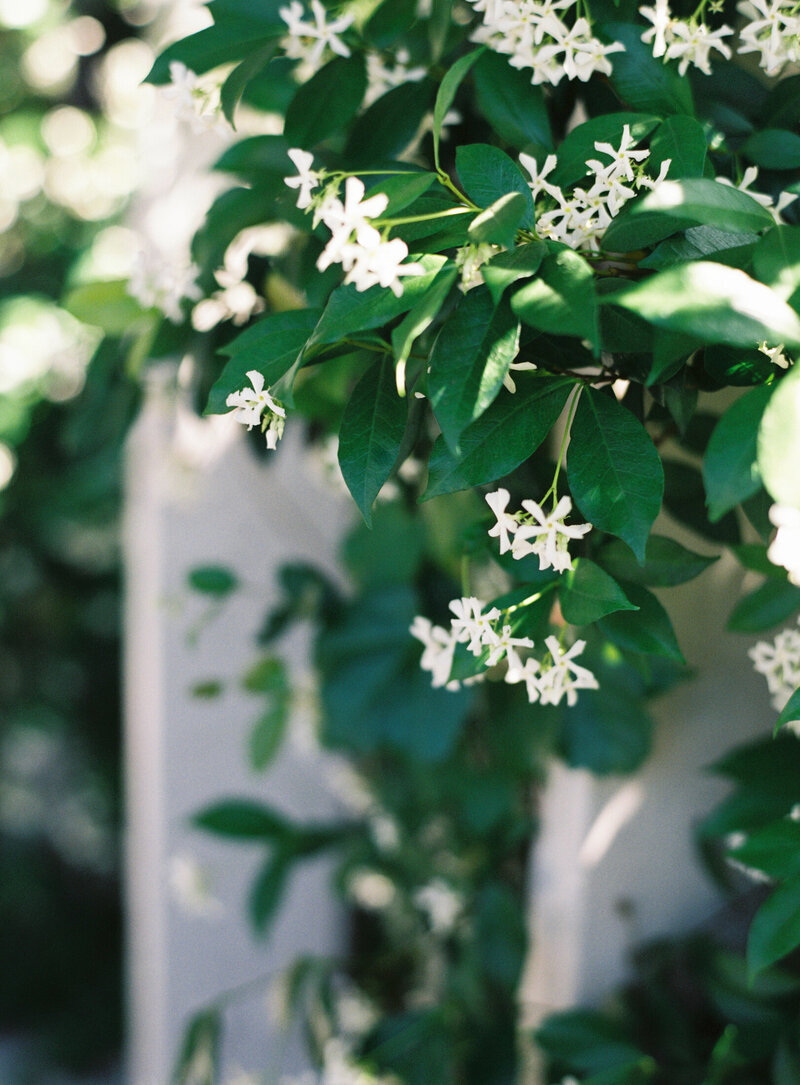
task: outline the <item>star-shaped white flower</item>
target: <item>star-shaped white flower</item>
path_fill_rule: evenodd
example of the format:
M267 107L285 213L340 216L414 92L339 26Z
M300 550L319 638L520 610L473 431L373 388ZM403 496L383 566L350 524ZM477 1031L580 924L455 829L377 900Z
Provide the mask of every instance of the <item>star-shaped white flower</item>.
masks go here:
M283 421L286 416L284 407L270 395L269 390L264 388L265 382L263 374L255 370L247 371L247 376L251 382L252 388L245 387L228 395L226 399L226 405L235 409L233 416L236 421L247 426L248 430L261 423L264 412L268 411Z
M502 487L495 491L486 495L485 499L496 518L497 522L488 532L489 536L499 538L499 553L504 554L512 549L512 538L519 526L517 519L505 511L510 500L510 492Z
M545 641L553 664L543 670L538 683L538 688L542 704L558 705L565 695L570 708L577 703L578 696L577 691L581 689L599 689L598 682L591 671L575 662L575 657L582 653L586 645L585 640L577 640L565 653L555 636L548 636Z
M511 551L516 559L531 553L538 555L540 569L553 568L562 573L574 567L568 550L569 540L580 539L591 530L591 523L566 525L565 520L572 510L571 498L563 496L550 514L545 513L541 506L531 500L524 500L521 505L533 522L524 522L518 527Z
M284 178L284 183L290 188L299 189L297 207L303 210L310 206L312 202L311 192L320 184L321 172L312 170L313 157L311 153L298 148L292 148L287 152L289 157L298 170L298 176Z

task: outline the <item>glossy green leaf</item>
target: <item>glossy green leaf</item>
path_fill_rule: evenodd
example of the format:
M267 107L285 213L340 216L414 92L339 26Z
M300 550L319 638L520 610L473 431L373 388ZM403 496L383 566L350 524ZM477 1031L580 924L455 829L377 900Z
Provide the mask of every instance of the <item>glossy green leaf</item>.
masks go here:
M468 228L468 235L471 241L476 244L487 243L513 249L517 232L520 227L526 211L526 200L520 192L512 192L501 197L473 219Z
M527 278L536 273L548 251L544 242L536 240L499 254L482 266L481 270L484 281L497 305L503 293L512 284L522 278Z
M393 330L391 337L396 366L396 382L401 395L405 390L405 366L415 342L432 324L445 302L458 276L457 268L446 264L434 278L429 289Z
M256 180L264 174L273 174L282 179L294 172L293 165L287 154L290 145L282 135L257 135L240 140L226 149L213 166L216 171L233 173Z
M703 367L708 374L721 385L728 385L742 387L765 384L775 371L775 367L767 355L757 349L733 348L721 345L710 345L703 352Z
M651 587L667 587L679 585L695 578L719 558L712 556L705 556L689 550L672 538L652 534L647 541L644 564L640 565L629 547L620 540L613 540L606 544L596 557L600 565L616 578Z
M473 74L477 102L480 112L494 132L513 147L540 155L551 150L553 146L549 120L542 86L532 86L529 73L510 67L505 57L487 50L478 61Z
M701 473L692 465L687 463L664 460L663 465L665 479L664 506L674 518L702 536L715 542L731 545L740 542L740 534L737 519L733 513L729 513L713 524L709 521L705 501L705 489Z
M357 53L349 57L335 57L326 64L306 82L300 85L287 111L284 129L285 138L294 147L309 149L346 126L361 105L367 85L366 67L363 54Z
M604 236L604 246L609 251L627 252L654 244L674 233L692 226L707 225L734 232L759 232L774 224L771 214L752 197L730 185L703 178L692 178L684 180L665 181L645 195L629 202L612 222Z
M660 509L664 483L660 458L647 432L630 411L615 399L590 388L584 388L573 422L567 460L570 489L581 512L598 529L616 535L628 543L640 562L644 562L646 541L653 523Z
M228 595L239 587L239 581L234 572L228 568L220 566L204 566L193 568L189 573L187 579L189 587L198 592L218 598L222 598Z
M518 349L519 325L506 303L496 307L488 291L478 288L469 292L441 328L430 355L430 371L428 377L428 395L438 422L449 445L456 451L461 432L479 417L497 396Z
M735 402L723 415L713 431L703 462L703 475L709 510L709 517L713 523L731 509L761 489L761 479L757 464L757 439L760 422L772 392L770 387L759 387L747 393Z
M627 308L654 324L695 336L708 342L751 347L765 339L800 345L800 317L775 293L740 270L701 260L664 271L637 285L608 296L607 302Z
M776 731L788 724L800 721L800 688L797 688L792 694L784 707L781 711L776 722L775 727Z
M772 170L792 170L800 167L800 135L781 129L762 129L750 135L741 149L741 153L752 162L761 167Z
M250 732L248 743L248 752L250 764L257 771L262 771L273 761L279 750L285 735L289 716L288 709L288 702L286 698L275 698L257 719Z
M730 547L733 553L741 565L746 569L774 579L787 580L786 570L774 564L769 560L765 546L758 543L748 543Z
M279 851L268 859L259 872L251 888L248 904L248 908L251 922L256 932L264 934L275 915L282 898L291 864L289 856Z
M800 589L786 582L777 580L768 580L762 585L739 600L726 624L729 629L738 632L760 632L774 627L783 622L800 609Z
M433 80L425 79L419 82L407 82L389 90L368 107L357 119L351 129L345 149L345 160L354 168L378 163L382 164L399 156L414 139L423 119L430 109L435 87Z
M365 291L357 291L354 284L340 287L333 291L309 342L310 349L333 343L365 331L378 328L411 309L430 287L436 275L447 261L443 256L425 255L419 261L427 271L424 275L406 277L403 281L403 294L398 298L390 291L376 285Z
M631 772L643 762L650 750L653 724L651 718L643 709L639 699L620 689L611 688L598 691L586 690L580 692L577 704L564 712L560 743L565 761L572 767L585 768L598 775Z
M259 49L251 53L228 75L223 84L220 93L220 104L224 115L229 122L234 125L236 109L249 82L264 70L278 49L277 40L268 42Z
M758 439L758 465L765 487L776 502L794 507L800 508L800 417L800 368L794 367L777 387L762 418Z
M222 1037L222 1019L219 1010L215 1008L197 1013L189 1021L184 1032L179 1053L170 1080L170 1085L216 1085L220 1061Z
M707 259L739 268L745 265L755 248L758 238L758 234L726 231L713 226L696 226L686 230L684 234L669 238L661 242L649 256L639 262L640 267L656 270L661 270L695 260Z
M380 178L377 183L368 188L367 195L371 196L381 193L387 195L389 201L385 215L389 217L396 215L410 205L431 188L432 184L436 181L436 175L428 171L409 171L398 175ZM367 176L367 183L372 179Z
M434 158L435 166L439 169L439 148L441 137L442 124L454 101L458 88L470 70L485 51L485 46L482 46L459 58L446 73L438 89L434 106L433 123L433 138Z
M646 588L638 584L624 583L623 588L629 600L639 608L638 613L618 612L602 619L599 624L601 631L611 640L622 648L637 652L660 655L679 663L685 662L677 641L670 618L659 600Z
M777 225L765 234L753 251L753 275L772 288L777 295L791 304L797 310L800 303L800 227L795 226Z
M503 196L513 192L519 192L524 199L525 211L521 221L524 227L532 229L534 224L534 207L530 188L518 165L500 149L487 144L467 144L459 147L456 152L456 168L462 187L471 200L481 208L486 208Z
M628 126L634 141L638 142L646 138L659 124L659 118L650 114L621 112L603 114L578 125L567 134L558 149L558 163L549 180L560 187L570 187L588 175L592 171L585 165L588 159L606 161L607 157L594 146L599 141L618 147L622 141L624 127Z
M570 379L515 374L517 393L503 394L471 425L462 432L459 442L460 454L453 453L442 436L436 439L429 465L428 484L423 499L493 482L512 471L533 454L549 433L559 416L574 385Z
M763 106L763 116L767 126L771 128L790 128L795 125L800 114L800 74L783 78L773 83L766 101Z
M590 624L609 614L619 610L637 610L636 606L630 602L623 591L613 578L598 565L586 558L575 558L573 569L566 572L560 581L559 596L562 613L567 622L576 625L585 625Z
M302 309L269 314L263 317L220 350L231 357L211 389L205 411L205 415L226 413L232 409L226 403L227 395L251 385L246 373L255 370L262 374L268 387L273 385L290 370L300 356L321 315L319 309Z
M271 841L283 839L289 833L289 826L285 819L270 808L254 801L239 799L229 799L220 801L206 808L192 818L193 824L214 834L234 839Z
M653 177L658 176L661 165L666 159L670 160L667 177L674 180L703 176L707 150L707 143L704 128L695 118L684 114L676 114L665 119L654 132L650 145L650 155L646 162L648 174Z
M63 308L84 323L100 328L109 336L116 337L131 332L147 313L128 292L126 280L114 280L85 283L69 289L63 302Z
M599 333L597 307L593 270L584 258L570 249L565 248L547 256L542 262L538 276L515 291L511 299L512 310L525 323L546 332L572 335L587 339L596 347L599 343Z
M782 884L772 893L756 912L749 931L747 949L748 968L751 976L756 975L800 946L800 876L795 876Z
M615 22L602 25L601 30L605 39L622 43L625 47L624 51L611 55L612 73L609 79L620 100L629 108L654 113L662 116L675 113L693 114L694 110L689 79L679 76L675 66L653 56L652 47L641 41L641 27L637 24L625 22Z
M731 850L732 856L739 862L764 872L774 879L781 879L800 875L800 823L788 818L783 818L748 836L744 842Z
M343 415L339 436L338 457L344 479L368 526L371 524L371 510L375 499L389 476L398 456L406 425L407 404L398 394L395 384L393 361L385 357L365 373L354 390Z
M252 54L254 49L265 45L285 33L286 25L278 14L279 3L268 0L264 4L252 6L249 12L240 11L216 20L214 25L199 31L173 43L157 57L147 77L147 81L156 84L164 84L170 81L170 64L177 60L199 76L221 65L240 61Z

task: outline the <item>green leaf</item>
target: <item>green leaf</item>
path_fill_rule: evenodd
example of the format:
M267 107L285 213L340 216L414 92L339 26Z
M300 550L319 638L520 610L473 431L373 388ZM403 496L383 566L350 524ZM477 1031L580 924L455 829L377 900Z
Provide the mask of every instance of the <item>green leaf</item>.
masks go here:
M222 86L220 94L220 104L224 115L231 125L235 127L234 122L235 111L249 82L263 71L275 54L278 48L277 41L270 41L261 48L248 55L228 76Z
M253 801L239 799L221 800L192 817L193 824L214 834L235 839L272 841L285 838L291 829L285 819L268 807Z
M766 339L800 346L800 319L776 293L739 270L711 262L701 261L666 270L639 284L608 296L604 301L627 308L654 324L695 336L707 342L750 347Z
M743 387L765 384L775 371L773 364L763 352L754 349L736 348L719 345L710 345L703 352L703 367L708 374L721 385L727 385Z
M602 34L607 40L621 42L625 47L625 51L612 54L613 67L610 82L622 102L629 108L663 115L677 113L694 114L690 81L679 76L675 67L653 56L651 47L641 41L641 27L632 23L607 23L600 27Z
M468 228L468 235L471 241L476 244L485 243L499 245L512 249L516 239L516 235L526 211L526 200L520 192L513 192L501 197L473 219Z
M277 695L288 693L288 681L285 664L279 657L269 656L260 660L248 669L241 681L242 687L250 693L273 693Z
M445 302L458 276L457 268L446 264L436 276L428 290L392 331L391 338L396 365L396 382L399 395L405 394L405 367L415 342L432 324Z
M665 460L663 464L665 479L664 505L671 515L677 520L702 536L715 542L731 545L740 542L740 534L737 520L733 513L728 514L715 524L709 522L705 500L705 489L701 473L690 464Z
M599 343L598 313L593 270L584 258L570 249L564 248L549 255L543 260L537 278L525 284L514 293L511 299L512 310L524 322L545 332L571 335L588 339L596 349Z
M438 89L434 107L433 128L432 132L433 138L434 160L437 169L439 169L439 147L443 120L453 103L459 86L472 67L485 51L485 45L459 58L446 73Z
M711 521L715 522L731 509L761 489L761 479L757 464L757 435L762 416L773 391L768 387L759 387L745 394L728 409L717 424L710 439L703 462L703 475Z
M224 414L232 409L225 404L228 395L250 385L247 373L255 369L263 375L267 386L272 386L291 369L300 357L308 340L318 323L321 314L319 309L302 309L268 314L259 320L220 350L231 357L210 391L204 414Z
M646 542L653 522L660 509L664 483L660 458L647 432L630 411L615 399L586 387L581 395L573 423L567 461L570 489L580 510L595 527L620 537L631 547L641 564L644 560Z
M484 412L497 396L518 349L519 326L506 303L496 307L487 289L476 288L465 295L460 304L443 325L431 351L428 381L428 395L438 422L449 445L456 450L461 432Z
M783 818L751 834L744 842L731 850L731 855L739 862L762 871L776 880L800 875L800 823L788 818Z
M251 188L236 188L225 191L215 200L192 241L192 257L212 282L211 271L223 265L225 252L233 239L245 228L282 218L292 204L290 193L281 176L266 174Z
M306 82L299 87L287 110L284 131L285 137L293 147L310 148L346 126L361 105L367 85L367 78L363 53L357 53L349 57L336 57L328 62Z
M278 3L268 3L247 13L239 12L216 21L214 25L175 42L157 57L145 81L156 84L164 84L170 81L170 64L174 61L179 61L199 76L223 64L241 61L255 50L285 33L286 25L277 13Z
M279 750L285 734L288 721L288 698L278 696L259 717L253 726L248 740L248 751L250 764L257 771L262 771L271 763Z
M449 691L431 688L429 675L420 669L418 651L408 631L420 604L407 585L392 585L372 590L359 598L336 625L322 632L318 642L318 663L322 672L323 742L334 747L364 754L389 747L427 763L439 761L454 748L471 701L468 691Z
M538 270L548 250L544 242L536 240L499 254L483 265L481 269L484 281L496 304L499 304L500 299L506 288L521 278L531 277Z
M265 933L276 913L282 898L291 865L290 856L280 851L268 859L259 872L251 888L248 905L251 922L257 933Z
M654 177L658 175L661 164L667 159L672 160L666 176L674 180L703 176L707 150L707 143L704 128L697 120L684 114L676 114L665 119L654 133L650 146L650 156L647 160L647 173Z
M794 126L800 113L800 75L794 75L779 80L773 83L768 97L763 107L763 117L767 126L771 128L790 128Z
M425 116L429 112L435 85L429 78L418 82L408 82L395 87L384 94L359 116L352 128L345 149L344 160L350 164L350 168L365 167L373 163L383 164L398 157L414 139Z
M470 144L459 146L456 152L456 168L461 185L470 199L480 207L486 208L502 196L512 192L519 192L524 199L525 211L521 221L524 227L532 229L534 225L534 206L530 188L521 170L511 158L498 148L487 144Z
M738 632L760 632L773 627L783 622L800 608L800 589L784 581L768 580L758 588L741 598L735 607L727 623L727 629Z
M752 162L761 167L773 170L793 170L800 166L800 135L781 129L763 129L754 133L746 141L741 149L741 153Z
M474 423L462 432L459 443L460 454L453 453L442 436L435 442L429 465L428 485L422 500L475 486L493 482L512 471L533 454L549 433L562 411L574 383L567 378L516 375L517 393L500 396Z
M624 126L628 126L634 141L638 142L647 137L659 124L659 118L650 114L628 113L607 113L584 122L570 131L559 146L557 166L550 178L551 182L560 187L570 187L588 175L592 170L586 165L587 159L597 159L603 153L596 150L595 142L604 142L617 146L621 143Z
M797 309L800 304L800 227L777 225L766 233L755 248L753 254L753 270L755 277L772 288L777 295Z
M436 275L446 262L446 257L427 254L418 260L426 270L425 275L409 276L403 280L403 294L398 298L390 291L376 285L365 291L357 291L354 284L340 287L333 291L308 344L309 350L355 336L361 332L381 327L414 307L418 300L425 295L432 284Z
M670 618L659 600L647 589L637 584L623 583L624 590L630 602L639 608L638 613L618 612L600 620L599 627L604 634L621 648L643 653L660 655L679 663L685 662L677 641Z
M108 336L117 337L132 331L134 327L147 313L133 297L127 292L127 280L117 280L86 283L69 290L62 303L63 308L81 322L101 328Z
M289 145L283 136L273 135L258 135L243 139L226 149L213 166L216 171L234 173L255 181L265 174L272 174L282 180L292 172L292 164L287 153Z
M786 571L780 567L775 565L769 560L765 546L758 543L748 543L730 547L739 562L744 568L770 578L786 580L787 576Z
M513 147L542 155L553 149L553 143L543 90L540 86L533 86L527 73L510 67L506 57L487 51L480 59L474 70L475 93L479 110L493 131Z
M600 691L584 690L580 692L577 704L564 712L560 742L565 760L570 766L585 768L596 774L633 772L645 759L650 751L653 721L642 708L640 699L618 688L611 687Z
M560 582L559 595L562 613L567 622L576 625L588 625L609 614L619 610L637 610L636 606L630 602L616 581L595 563L585 558L576 558L573 569L566 572Z
M222 1018L217 1008L199 1012L191 1018L184 1033L179 1054L170 1079L172 1085L216 1085L219 1069L222 1034Z
M688 228L683 235L678 235L661 242L649 256L639 262L639 266L647 269L660 270L704 258L732 266L741 267L747 262L758 240L758 234L725 231L712 226L697 226Z
M800 720L800 688L794 691L788 701L779 715L774 728L777 730L789 723L793 723Z
M198 592L219 598L223 598L239 587L238 579L231 569L220 566L203 566L194 568L189 573L187 579L189 587Z
M604 235L604 248L608 251L627 252L654 244L674 233L692 226L707 225L734 232L758 232L774 224L771 214L752 197L730 185L704 178L692 178L679 181L665 181L647 194L629 202L612 222Z
M640 565L629 547L620 540L613 540L606 544L597 556L598 563L615 578L653 587L669 587L688 582L698 576L710 565L717 561L718 557L700 555L686 548L675 540L664 536L651 535L647 541L644 564Z
M402 211L430 189L436 178L435 173L423 171L410 170L396 176L392 176L379 179L377 183L369 187L366 195L371 196L381 193L388 195L389 201L385 215L391 217Z
M800 876L795 876L785 882L774 891L756 912L749 931L747 949L748 970L751 978L794 950L800 945Z
M779 383L762 418L758 439L758 465L765 487L776 502L794 507L800 508L800 417L800 367L796 366Z
M385 357L367 371L356 386L344 411L339 436L338 458L344 479L368 526L371 524L371 511L373 503L383 485L387 480L396 461L405 430L408 404L398 395L395 385L393 361Z

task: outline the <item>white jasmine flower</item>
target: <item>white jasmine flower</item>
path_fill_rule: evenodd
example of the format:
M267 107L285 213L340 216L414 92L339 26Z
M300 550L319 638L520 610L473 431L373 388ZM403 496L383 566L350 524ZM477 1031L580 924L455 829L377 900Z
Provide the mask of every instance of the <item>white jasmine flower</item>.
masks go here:
M391 59L391 66L387 65L381 54L372 51L366 54L368 84L363 106L366 108L388 91L405 83L422 81L427 75L427 69L422 66L412 68L408 66L411 59L409 51L402 47L397 49Z
M528 183L534 199L543 191L557 199L562 197L561 189L547 182L546 177L557 167L557 156L553 154L547 155L541 170L539 170L536 159L532 156L525 153L520 153L519 158L520 165L529 173L531 179Z
M456 641L454 634L440 626L434 625L426 617L417 615L410 629L411 634L423 643L425 649L420 661L420 667L432 674L432 688L444 687L448 682L452 665Z
M639 8L640 14L650 21L654 25L641 35L641 40L646 43L653 42L653 56L657 58L662 56L666 53L668 36L673 21L668 0L656 0L656 7L643 6Z
M434 934L447 935L452 931L464 907L463 897L441 878L435 878L429 883L416 891L413 897L414 903L420 911L424 913L431 930Z
M512 549L513 537L519 525L516 517L506 512L510 499L510 494L508 490L502 488L486 495L485 500L496 517L497 523L488 532L489 536L499 538L500 547L499 549L500 555Z
M182 302L187 301L198 301L202 295L196 281L200 269L195 264L171 262L155 253L146 254L141 251L134 261L126 291L145 308L158 308L172 323L179 324L184 320Z
M354 283L357 290L364 291L375 285L390 289L398 298L403 292L401 277L424 274L425 268L419 263L402 263L408 255L408 248L405 242L400 239L384 240L379 231L368 225L359 227L356 236L356 243L348 252L347 258L351 265L344 280L345 284Z
M279 9L279 14L287 25L288 34L282 41L284 51L287 57L301 60L311 75L321 64L326 50L343 57L347 57L351 54L348 47L338 36L354 22L354 14L346 14L330 22L327 21L327 12L320 0L310 0L313 23L305 20L307 13L301 0L291 0L289 5Z
M322 171L315 171L311 169L313 162L313 154L298 148L292 148L287 152L289 157L298 170L298 176L284 178L284 182L288 187L299 190L296 207L303 210L309 207L312 202L311 192L318 186L323 175Z
M747 21L739 36L739 53L756 52L760 54L759 63L769 76L777 75L786 64L797 63L800 59L800 15L792 0L747 0L736 7Z
M800 510L774 503L769 512L770 521L778 530L768 550L768 557L771 563L787 568L790 582L800 587Z
M789 369L790 361L784 353L785 347L783 342L774 347L769 347L765 340L758 347L759 351L769 357L772 363L782 369Z
M229 394L226 399L226 405L235 409L233 418L250 429L260 424L265 434L268 449L274 450L283 432L286 414L283 406L278 400L273 398L265 387L264 377L259 371L253 370L246 373L253 387L245 388Z
M388 907L394 899L396 892L394 884L385 874L372 870L362 869L351 874L347 882L347 893L358 904L365 909L379 911Z
M800 686L800 631L789 628L778 633L772 642L766 641L758 641L748 652L756 671L765 676L773 707L779 712L783 709L794 691Z
M734 33L733 29L725 25L711 32L705 23L697 23L674 20L671 27L672 39L667 48L664 60L679 59L678 71L681 76L685 75L690 64L698 68L705 74L711 74L710 51L715 48L728 60L731 56L731 49L721 39Z
M545 641L550 654L551 663L548 667L544 664L538 683L538 689L542 704L558 705L565 695L570 708L577 703L577 691L581 689L599 689L598 682L590 670L574 662L575 658L583 652L586 642L578 639L565 653L555 636L548 636Z
M220 83L208 77L201 79L182 62L175 60L170 63L169 69L171 82L160 90L165 98L173 101L176 119L188 123L193 131L197 134L211 130L228 131L228 126L220 110Z
M528 637L518 638L513 637L511 626L504 625L500 633L494 632L489 644L491 650L486 663L487 667L492 667L505 657L511 669L518 670L523 667L517 651L518 648L534 648L534 642Z
M632 138L629 124L624 124L620 145L617 149L610 143L599 141L594 142L595 149L611 158L611 163L606 165L596 160L587 160L587 165L594 169L598 175L604 179L612 176L616 178L622 173L629 182L634 179L633 163L647 158L650 152L645 149L633 150L637 141Z
M528 657L523 666L509 667L504 681L509 684L525 683L529 702L534 703L539 700L540 692L539 688L540 672L540 662L533 657Z
M723 176L718 176L714 179L719 183L735 187L749 195L764 207L769 210L778 224L783 222L781 212L799 196L795 193L781 192L776 205L771 195L761 192L753 187L758 179L759 170L757 166L750 166L745 169L741 181L734 186L732 181L728 178Z
M455 617L451 621L452 636L460 643L467 643L470 651L476 656L480 655L484 646L488 643L493 643L494 633L494 622L500 615L498 608L493 608L484 614L482 611L485 604L475 597L464 597L450 601L449 606Z
M518 528L512 546L512 555L518 559L533 553L538 556L540 569L553 568L562 573L573 568L568 548L570 540L581 538L591 530L592 524L566 525L565 520L572 510L571 498L564 496L559 501L551 513L547 514L537 503L531 500L523 500L522 506L530 519L522 522Z

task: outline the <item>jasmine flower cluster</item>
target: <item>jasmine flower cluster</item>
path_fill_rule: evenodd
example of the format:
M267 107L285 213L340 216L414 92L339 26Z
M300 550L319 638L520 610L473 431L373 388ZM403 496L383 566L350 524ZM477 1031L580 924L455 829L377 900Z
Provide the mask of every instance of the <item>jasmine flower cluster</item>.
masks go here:
M298 0L292 0L288 5L279 9L279 15L286 24L287 32L281 43L285 56L301 61L302 78L310 78L333 53L344 58L350 56L350 50L339 35L354 22L354 14L345 14L328 23L326 10L320 0L310 0L310 19L303 3Z
M535 648L531 638L514 636L510 624L500 624L501 612L496 606L484 612L485 604L475 597L465 597L451 601L449 605L453 615L449 630L433 624L423 616L416 617L409 631L426 646L419 665L432 674L432 686L454 690L459 688L461 683L450 678L456 646L463 643L475 657L482 657L486 669L506 662L505 681L510 684L524 682L529 702L558 705L565 697L570 707L577 702L578 690L599 688L592 671L574 662L585 648L585 641L579 639L568 649L564 650L556 636L545 637L547 652L541 660L529 656L523 663L520 650ZM483 673L464 680L465 685L483 679Z
M739 53L755 52L759 54L759 64L769 76L776 75L785 65L800 63L800 10L795 0L744 0L736 9L750 21L740 32Z
M400 238L388 240L386 225L380 231L373 223L388 207L388 196L380 193L365 199L365 186L359 178L351 176L345 180L344 202L338 198L338 182L327 186L317 198L312 197L312 192L322 183L324 172L312 170L313 155L299 149L291 149L289 154L298 171L298 175L284 179L288 187L299 189L297 206L303 209L314 208L314 225L321 221L328 227L332 235L317 261L318 270L323 271L333 264L340 263L346 272L344 284L353 283L359 292L376 285L391 289L396 296L402 295L401 276L423 274L425 269L418 263L402 263L408 255L408 247Z
M247 371L247 376L251 382L252 388L245 387L228 395L226 399L226 405L235 409L233 418L251 430L255 425L259 425L265 434L267 446L270 450L275 450L284 430L286 412L280 401L273 397L265 386L264 375L255 370Z
M792 695L800 685L800 631L793 628L787 628L778 633L772 641L759 641L748 652L757 673L761 674L765 677L771 697L771 702L776 711L782 711ZM800 735L800 721L788 725Z
M689 19L679 19L672 15L668 0L656 0L655 7L643 6L639 9L641 14L653 24L641 37L645 43L652 43L654 57L663 57L665 62L674 59L679 60L679 74L684 75L691 64L706 74L711 74L710 51L714 48L729 60L731 56L731 49L722 39L733 34L733 29L726 25L714 30L709 30L708 26L694 15Z
M570 540L581 538L591 530L592 524L566 524L566 519L572 511L572 502L568 496L562 497L548 515L539 504L531 500L522 500L522 510L513 514L506 512L510 499L509 491L501 488L485 497L498 522L487 533L499 539L499 553L511 552L513 558L518 559L534 554L538 557L540 569L553 568L560 573L574 568L568 549Z
M609 158L609 163L594 158L587 161L587 174L593 177L590 187L576 186L567 194L558 186L547 180L557 165L557 157L553 154L547 156L540 171L536 159L526 154L520 154L520 163L530 176L529 186L535 201L543 195L548 198L537 216L536 231L539 236L562 242L575 249L597 250L604 232L625 203L636 195L639 187L655 188L666 176L671 160L663 161L657 178L651 179L645 175L644 164L650 153L647 149L638 148L626 123L618 148L605 141L596 141L594 146L599 155Z
M579 6L576 0L468 0L482 16L482 25L471 35L471 40L486 44L495 51L509 57L509 65L519 69L532 69L532 83L557 85L562 79L586 81L596 72L609 76L613 69L608 55L625 49L620 42L605 44L593 35L591 24L586 17L572 18L571 26L560 13L574 15Z

